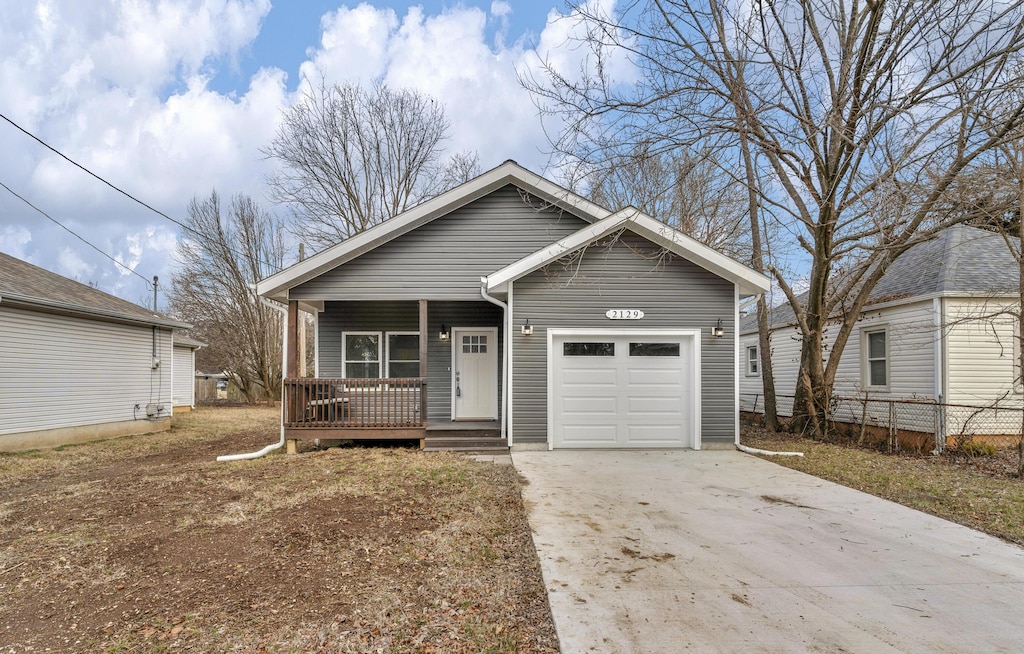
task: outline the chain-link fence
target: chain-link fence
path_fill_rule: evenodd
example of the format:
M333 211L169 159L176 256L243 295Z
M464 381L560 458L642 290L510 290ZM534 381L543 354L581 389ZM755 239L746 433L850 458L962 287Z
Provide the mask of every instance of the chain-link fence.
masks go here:
M941 403L930 399L885 399L866 397L844 397L832 396L829 409L829 427L832 435L862 444L885 443L889 451L905 450L928 451L959 450L968 442L991 444L999 448L1018 444L1024 420L1024 407L1020 401L1005 400L980 405ZM747 414L756 415L764 413L764 396L760 394L740 394L740 411ZM778 416L785 418L792 415L794 396L777 396Z

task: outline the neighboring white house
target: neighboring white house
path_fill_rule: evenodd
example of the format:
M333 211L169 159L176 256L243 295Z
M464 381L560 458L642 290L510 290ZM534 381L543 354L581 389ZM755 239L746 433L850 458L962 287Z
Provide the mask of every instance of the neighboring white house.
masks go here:
M860 400L838 403L834 417L842 422L859 423L865 410L868 423L885 426L894 414L899 429L932 434L943 433L949 438L974 434L1003 435L1019 431L1021 398L1016 351L1016 327L1018 266L1001 235L972 227L959 225L943 231L935 238L912 248L893 263L876 288L842 354L834 388L835 397ZM791 416L801 347L791 308L787 305L773 309L771 321L771 355L780 416ZM758 363L756 315L748 315L741 321L740 384L741 411L763 413L763 390ZM835 333L825 333L826 350L831 346ZM939 410L923 407L923 403L948 405ZM997 406L1005 410L980 410L966 407ZM889 403L873 400L900 400L891 409Z
M172 410L173 367L172 340L174 330L188 327L134 304L0 253L0 451L15 451L167 429Z
M173 413L188 412L195 408L196 401L195 392L195 352L205 344L175 332L173 336Z

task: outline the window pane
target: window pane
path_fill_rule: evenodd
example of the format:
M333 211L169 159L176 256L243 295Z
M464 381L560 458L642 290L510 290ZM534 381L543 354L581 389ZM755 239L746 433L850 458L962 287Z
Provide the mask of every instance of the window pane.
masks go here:
M870 386L887 386L886 371L886 365L884 360L869 361L870 379Z
M345 357L346 361L379 361L379 335L347 335L345 340L346 342L346 348Z
M392 378L415 378L419 376L419 362L391 362L389 365L389 376Z
M869 359L883 359L885 356L886 332L874 332L868 334L868 355Z
M563 344L563 356L597 356L606 357L615 355L614 343L594 342L567 342Z
M346 373L349 378L366 379L380 378L380 370L379 363L346 363Z
M631 343L629 345L629 355L639 357L643 356L654 357L676 357L680 356L680 343Z
M391 361L419 361L419 339L418 335L412 334L388 334L388 347L389 357Z

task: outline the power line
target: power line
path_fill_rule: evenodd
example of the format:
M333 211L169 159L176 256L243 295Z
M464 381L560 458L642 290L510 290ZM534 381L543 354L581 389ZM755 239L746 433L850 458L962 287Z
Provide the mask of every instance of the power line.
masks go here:
M203 239L209 238L205 234L155 208L105 179L67 156L34 134L22 127L4 114L0 112L0 119L2 119L44 147L79 169L94 178L131 200L180 227L186 231ZM225 244L226 248L236 255L243 257L248 255ZM265 261L258 261L272 270L276 268Z
M2 182L0 182L0 186L30 207L56 224L101 254L129 272L137 276L147 284L147 289L152 287L151 281L147 279L128 266L122 263L93 244L60 222L19 194Z
M49 150L89 175L103 183L124 196L166 219L191 232L195 232L195 230L139 199L98 175L82 165L71 159L50 145L34 134L28 131L19 125L2 113L0 113L0 117L11 125Z

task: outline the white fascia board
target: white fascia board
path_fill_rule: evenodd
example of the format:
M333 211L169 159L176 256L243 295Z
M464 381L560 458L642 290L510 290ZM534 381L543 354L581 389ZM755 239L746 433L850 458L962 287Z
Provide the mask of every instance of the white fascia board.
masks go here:
M467 182L382 223L343 241L257 283L256 290L258 295L286 302L289 289L316 277L425 224L430 222L509 184L513 184L551 204L569 210L583 218L596 222L608 216L611 212L511 161L507 161L499 166Z
M501 288L508 283L528 274L621 228L626 228L713 273L736 284L741 295L755 295L768 291L770 287L769 278L735 261L629 206L596 223L585 227L555 243L524 258L487 277L488 292Z

